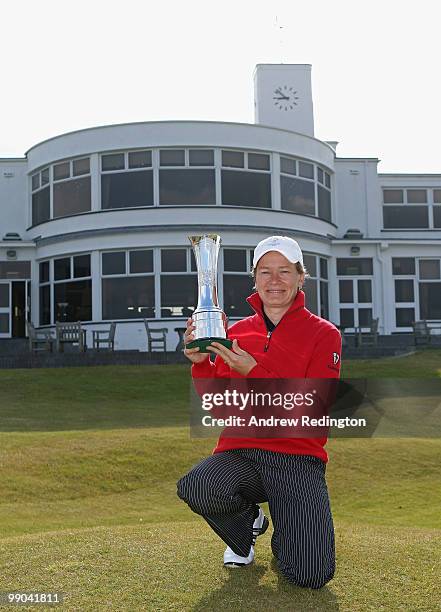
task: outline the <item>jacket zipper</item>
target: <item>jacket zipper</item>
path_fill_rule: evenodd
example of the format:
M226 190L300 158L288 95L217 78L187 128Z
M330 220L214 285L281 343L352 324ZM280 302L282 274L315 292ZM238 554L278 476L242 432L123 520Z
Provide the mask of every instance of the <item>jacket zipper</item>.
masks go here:
M264 352L268 352L267 351L269 347L269 343L271 338L272 332L273 331L268 331L267 334L266 339L266 343L264 348Z

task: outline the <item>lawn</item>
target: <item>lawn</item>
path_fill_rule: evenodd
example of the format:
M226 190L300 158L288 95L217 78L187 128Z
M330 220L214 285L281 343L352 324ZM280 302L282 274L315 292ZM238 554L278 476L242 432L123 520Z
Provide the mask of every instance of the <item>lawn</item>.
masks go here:
M222 567L223 544L175 495L175 481L213 448L214 440L190 440L188 428L189 366L109 367L44 370L8 370L0 372L0 460L2 475L0 494L0 592L8 589L62 591L65 595L63 610L125 610L129 611L286 610L360 611L369 610L441 610L441 439L406 438L331 439L328 444L329 456L328 479L336 530L338 570L333 581L321 591L295 588L274 572L269 545L271 529L258 542L255 565L238 572L229 572ZM441 377L441 351L427 351L403 358L345 363L345 377Z

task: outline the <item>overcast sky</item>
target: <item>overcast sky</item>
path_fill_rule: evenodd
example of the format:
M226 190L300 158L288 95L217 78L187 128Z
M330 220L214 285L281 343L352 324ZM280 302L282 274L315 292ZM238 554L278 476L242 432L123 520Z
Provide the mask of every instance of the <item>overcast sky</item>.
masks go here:
M1 78L0 157L23 156L29 147L57 134L98 125L142 121L188 119L253 123L253 73L256 63L312 63L315 134L318 139L339 141L337 152L342 157L379 157L379 172L441 173L440 66L439 1L423 0L416 2L389 0L352 1L240 0L206 1L101 0L15 0L2 5L0 28Z

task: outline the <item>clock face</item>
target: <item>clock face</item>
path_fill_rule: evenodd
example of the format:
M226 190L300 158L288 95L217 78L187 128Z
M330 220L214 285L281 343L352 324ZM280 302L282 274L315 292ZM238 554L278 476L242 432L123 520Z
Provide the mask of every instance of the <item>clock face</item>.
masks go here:
M293 110L297 105L297 101L299 98L297 95L298 92L292 86L284 85L276 88L273 93L273 98L275 106L280 110L286 110L284 111Z

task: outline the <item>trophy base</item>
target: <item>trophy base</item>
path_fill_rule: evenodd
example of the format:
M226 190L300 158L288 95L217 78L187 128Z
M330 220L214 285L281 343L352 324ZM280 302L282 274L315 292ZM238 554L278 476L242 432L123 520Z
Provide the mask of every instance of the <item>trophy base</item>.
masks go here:
M213 342L217 342L223 345L227 348L231 350L232 346L232 341L228 339L222 338L211 337L207 338L203 338L197 339L187 344L185 347L189 349L199 347L199 352L204 353L211 353L211 351L206 351L207 347Z

